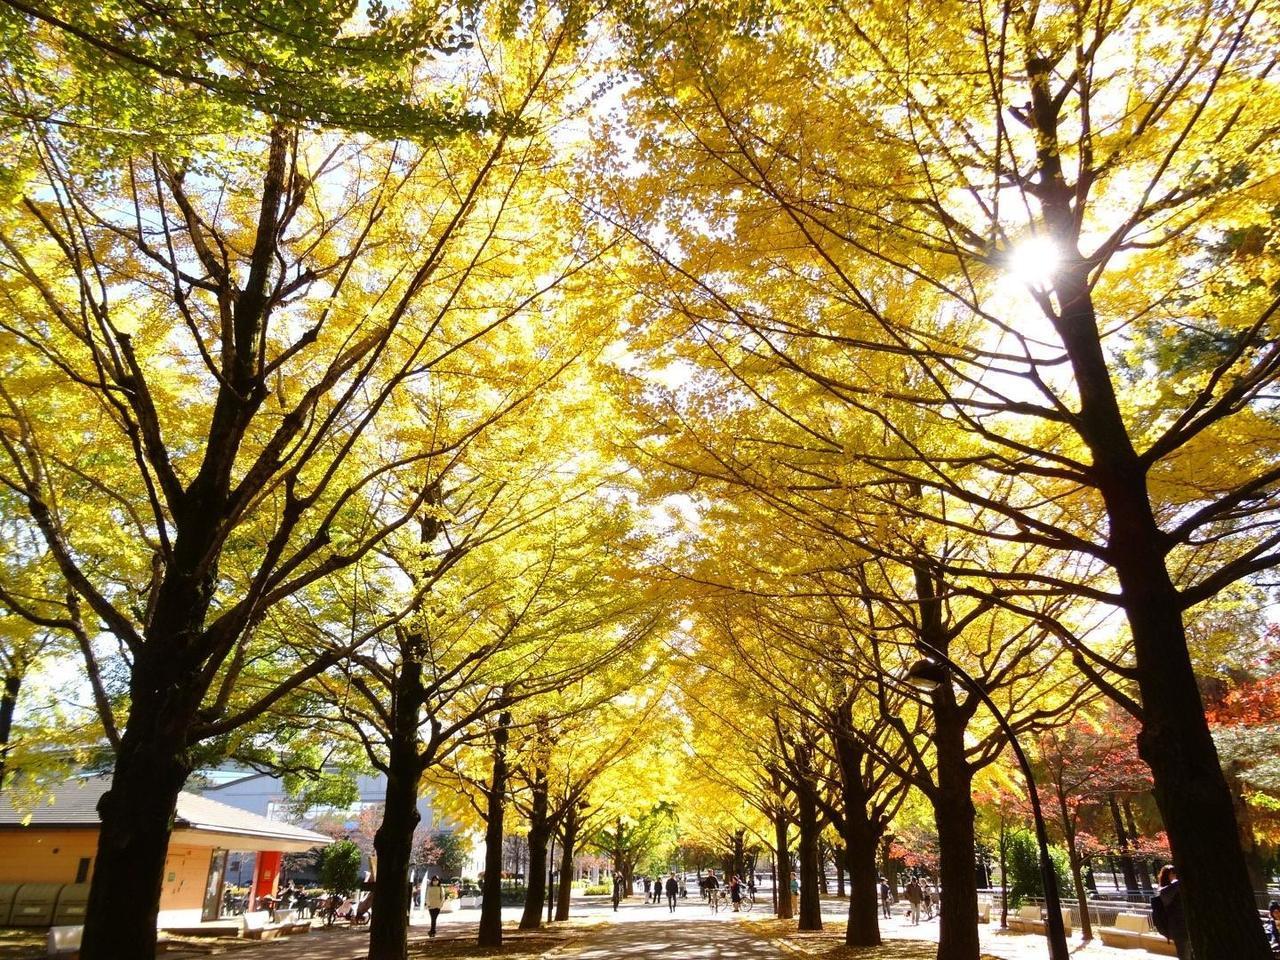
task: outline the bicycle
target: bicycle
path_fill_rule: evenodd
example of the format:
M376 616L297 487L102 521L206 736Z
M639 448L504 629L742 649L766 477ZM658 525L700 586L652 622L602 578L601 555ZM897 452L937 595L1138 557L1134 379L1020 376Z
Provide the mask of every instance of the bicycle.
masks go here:
M721 898L719 890L713 887L707 890L708 901L712 912L717 913L719 909Z
M750 912L755 904L755 895L744 889L739 902L739 912Z
M343 903L344 898L337 894L333 894L319 899L318 909L314 909L314 915L323 921L326 927L332 926L336 919L339 906Z

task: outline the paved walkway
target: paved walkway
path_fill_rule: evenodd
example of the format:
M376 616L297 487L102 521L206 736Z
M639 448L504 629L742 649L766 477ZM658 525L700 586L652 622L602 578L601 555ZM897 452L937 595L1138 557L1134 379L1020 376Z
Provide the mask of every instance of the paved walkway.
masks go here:
M824 953L842 941L845 902L833 900L823 901L824 932L799 934L789 922L785 948L738 923L739 917L726 908L713 915L702 900L685 900L671 914L665 905L647 905L634 898L614 912L606 899L574 900L571 924L584 926L579 939L552 952L555 960L778 960L808 953ZM234 960L362 960L367 954L367 929L318 929L312 934L242 947L225 955ZM892 919L880 921L885 944L875 955L883 960L928 960L936 951L937 919L913 925L898 908ZM983 952L1001 960L1047 960L1046 942L1042 936L1005 934L994 923L979 926ZM480 911L468 910L441 915L437 944L474 941ZM1074 960L1155 960L1153 954L1104 947L1097 941L1083 946L1077 934L1069 941ZM775 923L767 897L746 919L763 922L756 929L770 929ZM427 925L420 922L410 927L410 944L426 942ZM520 908L503 910L509 931L519 919Z
M556 960L633 960L662 957L666 960L778 960L785 955L768 941L752 935L735 922L735 915L727 909L713 915L702 901L683 901L672 914L665 905L650 906L633 899L614 912L607 901L575 901L572 913L576 921L591 924L580 941L555 951ZM237 949L226 956L239 960L355 960L366 955L367 933L366 929L316 929L312 934L275 940ZM468 910L441 915L436 943L474 939L479 911ZM410 927L410 943L426 942L427 924L417 922ZM520 908L504 909L504 920L511 924L519 920Z
M612 922L592 930L581 943L558 952L555 957L576 960L634 960L638 958L664 958L668 960L777 960L784 955L776 946L747 932L735 919L731 911L724 910L714 916L702 902L684 902L671 914L665 905L651 907L626 905L611 918Z

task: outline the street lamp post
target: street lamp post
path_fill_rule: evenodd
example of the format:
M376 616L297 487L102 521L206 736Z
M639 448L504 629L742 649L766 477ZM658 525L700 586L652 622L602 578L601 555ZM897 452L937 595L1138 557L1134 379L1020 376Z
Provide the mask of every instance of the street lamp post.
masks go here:
M941 651L929 644L917 641L930 659L918 661L908 671L904 681L915 689L931 693L947 682L952 674L985 704L1006 736L1027 782L1039 852L1039 859L1046 904L1046 936L1051 960L1069 960L1068 950L1056 874L1049 856L1047 831L1031 766L1008 721L983 688L981 684Z

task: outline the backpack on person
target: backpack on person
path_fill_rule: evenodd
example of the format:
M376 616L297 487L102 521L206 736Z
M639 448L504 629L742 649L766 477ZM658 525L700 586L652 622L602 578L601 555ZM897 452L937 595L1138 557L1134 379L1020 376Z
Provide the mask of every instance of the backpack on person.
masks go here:
M1161 896L1158 894L1150 899L1151 915L1152 924L1159 933L1167 939L1169 938L1169 920L1165 903Z

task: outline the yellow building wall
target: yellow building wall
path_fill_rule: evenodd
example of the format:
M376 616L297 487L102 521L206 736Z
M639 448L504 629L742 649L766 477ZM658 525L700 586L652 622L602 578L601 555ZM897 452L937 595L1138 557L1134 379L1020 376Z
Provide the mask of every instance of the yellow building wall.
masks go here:
M98 832L94 829L62 829L29 827L0 830L0 883L71 883L75 881L80 857L95 858ZM199 910L202 906L213 848L171 843L166 861L160 910ZM92 864L88 879L92 878Z
M95 858L98 833L97 829L60 829L16 828L0 830L0 883L21 883L32 882L75 883L80 858ZM89 878L93 875L91 863Z

